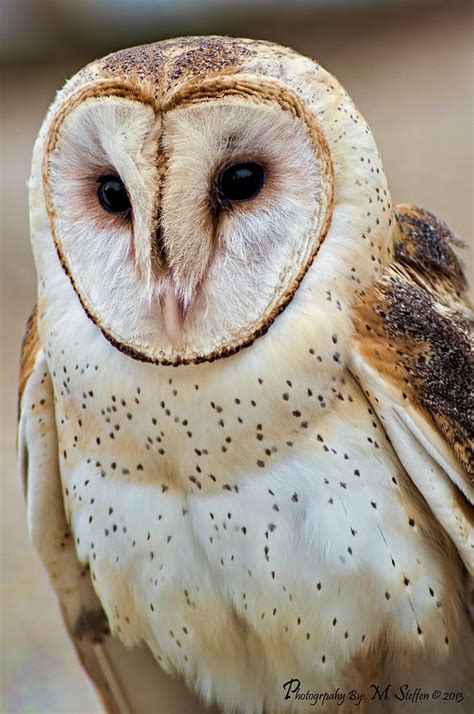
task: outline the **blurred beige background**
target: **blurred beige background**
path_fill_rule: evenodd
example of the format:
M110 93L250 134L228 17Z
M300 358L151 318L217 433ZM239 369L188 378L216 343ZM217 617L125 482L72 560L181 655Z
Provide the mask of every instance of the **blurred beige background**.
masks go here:
M100 711L64 634L53 595L27 537L23 499L15 465L16 389L19 349L24 326L35 297L35 276L28 238L27 182L32 146L47 106L64 80L91 59L117 48L179 34L216 33L265 38L290 46L317 59L343 83L370 124L379 145L395 201L416 203L436 211L468 244L472 236L473 158L472 117L472 10L470 4L452 0L441 3L420 2L306 1L213 2L204 0L167 2L144 0L26 0L0 1L2 93L1 166L1 378L2 382L1 481L1 574L2 710L8 714L92 714ZM465 250L463 258L472 273L472 255Z

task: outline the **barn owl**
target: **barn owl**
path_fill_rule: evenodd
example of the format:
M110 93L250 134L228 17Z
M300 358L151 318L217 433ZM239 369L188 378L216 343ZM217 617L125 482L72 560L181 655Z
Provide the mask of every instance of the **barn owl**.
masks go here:
M117 52L87 66L68 82L52 104L35 145L30 183L31 235L38 276L38 298L23 345L20 385L19 463L24 480L31 537L58 597L63 617L83 665L109 712L197 711L198 699L225 712L263 713L315 711L314 695L326 693L325 712L405 711L407 693L419 687L430 696L418 701L417 712L471 711L468 594L473 569L471 352L464 274L452 248L457 238L431 212L408 205L394 206L371 131L340 83L314 61L267 42L210 37L177 39ZM451 693L451 701L433 703L432 690Z

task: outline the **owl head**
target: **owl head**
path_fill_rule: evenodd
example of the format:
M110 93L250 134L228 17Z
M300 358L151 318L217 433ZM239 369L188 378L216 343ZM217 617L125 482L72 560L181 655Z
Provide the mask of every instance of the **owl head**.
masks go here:
M334 286L349 305L354 294L378 273L390 252L392 211L380 158L367 125L337 81L316 63L293 52L266 42L212 37L173 40L117 52L86 67L68 82L51 107L35 147L31 185L31 220L33 244L40 278L48 273L52 299L62 300L62 290L74 291L87 315L114 346L139 360L173 365L210 361L233 353L257 340L302 292L312 291L315 304Z

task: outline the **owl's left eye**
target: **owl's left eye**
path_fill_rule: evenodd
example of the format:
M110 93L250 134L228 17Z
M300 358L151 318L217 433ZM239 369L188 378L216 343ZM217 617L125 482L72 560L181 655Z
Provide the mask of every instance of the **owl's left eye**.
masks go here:
M118 176L110 175L102 176L98 179L99 187L97 193L100 204L108 212L116 214L125 214L131 209L130 200L127 191L123 182Z
M239 202L249 200L255 197L261 190L264 184L265 176L264 170L262 166L254 162L245 162L243 163L237 163L227 167L220 173L217 183L217 193L219 200L227 202Z

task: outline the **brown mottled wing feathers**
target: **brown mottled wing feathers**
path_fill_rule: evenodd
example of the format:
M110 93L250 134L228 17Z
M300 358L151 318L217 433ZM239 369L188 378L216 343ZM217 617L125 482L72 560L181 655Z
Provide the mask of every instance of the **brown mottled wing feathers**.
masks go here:
M27 381L32 372L37 355L40 348L39 341L37 323L37 305L35 304L27 322L25 333L22 341L20 367L18 401L18 412L21 407L21 402Z
M362 292L354 310L355 342L350 361L350 367L379 418L401 463L430 508L434 517L453 541L468 571L474 575L474 471L473 467L474 405L473 388L472 312L465 295L466 283L462 266L451 247L460 243L443 222L427 211L411 206L398 206L396 210L396 233L394 237L394 260L368 290Z
M474 479L473 462L474 415L473 377L474 367L472 344L472 314L465 296L466 282L462 267L451 246L461 244L443 222L427 211L411 206L397 206L398 235L394 246L396 261L361 299L356 309L356 322L359 349L370 364L400 392L402 402L406 400L417 408L425 419L442 435L470 480Z
M450 292L455 294L459 300L463 301L463 294L467 287L467 283L461 263L451 246L464 247L464 243L456 236L452 232L445 223L428 210L408 205L397 205L396 214L398 229L398 239L395 244L395 254L398 261L402 264L414 270L419 276L430 280L434 290L446 289Z

